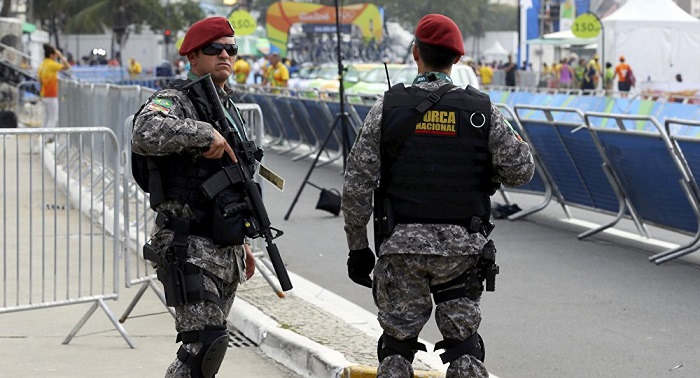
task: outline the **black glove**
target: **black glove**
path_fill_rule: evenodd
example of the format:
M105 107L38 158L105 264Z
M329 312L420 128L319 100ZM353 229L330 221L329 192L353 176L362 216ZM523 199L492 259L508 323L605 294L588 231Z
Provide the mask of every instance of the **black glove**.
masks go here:
M348 269L348 275L351 280L357 284L371 288L372 286L372 281L370 274L374 268L375 262L375 257L373 251L368 247L358 250L350 250L347 263Z

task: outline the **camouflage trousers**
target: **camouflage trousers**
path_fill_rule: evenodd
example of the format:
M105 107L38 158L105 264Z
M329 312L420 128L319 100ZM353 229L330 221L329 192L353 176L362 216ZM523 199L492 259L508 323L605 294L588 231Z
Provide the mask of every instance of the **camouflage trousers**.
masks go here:
M378 320L385 333L400 340L418 336L430 317L433 307L430 286L447 282L457 277L476 264L478 256L452 256L448 257L432 255L397 254L380 256L374 269L374 283L373 292L375 303L378 308ZM467 297L463 297L439 303L435 309L435 319L443 338L464 340L477 331L481 320L479 301L473 301ZM488 373L482 362L470 355L463 355L449 364L446 378L488 378ZM379 364L377 378L406 378L414 376L410 361L398 354L386 358Z
M177 332L183 332L195 330L202 330L208 325L225 325L229 313L232 307L239 282L238 275L238 271L233 270L235 277L226 277L227 282L220 294L223 304L223 309L213 302L207 301L178 306L175 309L176 314L175 319L176 328ZM175 358L167 370L164 378L191 378L190 367L182 363L179 359ZM201 342L183 344L185 349L192 354L198 354L202 347ZM204 276L206 290L216 293L218 290L211 278Z

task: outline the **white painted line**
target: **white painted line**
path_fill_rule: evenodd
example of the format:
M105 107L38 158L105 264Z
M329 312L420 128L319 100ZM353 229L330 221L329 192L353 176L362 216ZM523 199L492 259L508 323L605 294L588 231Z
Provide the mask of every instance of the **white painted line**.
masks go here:
M638 242L656 246L669 249L676 248L680 245L652 238L647 238L637 234L617 229L611 227L602 231L602 232L615 236ZM590 222L577 219L561 218L560 221L571 224L581 226L585 228L593 229L599 227L600 225Z

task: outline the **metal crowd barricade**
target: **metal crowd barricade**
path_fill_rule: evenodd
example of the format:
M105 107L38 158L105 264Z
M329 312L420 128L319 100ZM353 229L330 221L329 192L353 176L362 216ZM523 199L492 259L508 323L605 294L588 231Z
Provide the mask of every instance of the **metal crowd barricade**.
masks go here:
M695 135L695 133L690 133L685 129L694 128L700 128L700 121L696 121L684 119L670 118L665 121L664 128L670 140L672 151L676 158L675 159L684 174L682 185L688 188L696 206L700 203L700 190L697 183L696 177L700 177L700 139L694 136L688 136L688 134ZM700 249L700 229L691 242L682 247L675 250L667 251L662 252L649 257L649 260L659 264L685 255Z
M507 204L511 202L506 193L510 191L522 192L532 194L540 194L544 196L543 201L539 204L529 209L523 210L509 216L510 220L518 219L544 209L550 202L554 192L545 168L541 162L537 151L533 146L522 126L513 109L506 104L502 103L493 103L501 112L506 120L517 128L518 132L522 137L530 146L535 164L535 174L529 183L513 188L501 189L500 192ZM568 210L564 206L564 210L568 215Z
M629 206L637 215L641 222L678 232L694 235L693 241L688 245L677 247L652 257L659 262L661 257L688 250L700 237L700 208L696 194L698 190L686 163L676 151L666 131L655 118L646 116L618 115L592 112L585 114L586 124L605 163L615 175L628 201ZM597 127L603 119L613 120L617 128ZM635 125L639 122L645 122L650 128L640 128Z
M325 155L325 159L316 165L316 167L324 166L332 163L343 157L342 142L342 132L338 132L335 128L340 129L339 125L340 117L335 117L329 106L330 102L321 99L320 96L315 99L311 99L300 94L299 101L303 103L312 121L310 125L321 140L318 150L314 152L318 157L321 152Z
M150 237L150 228L154 224L155 214L150 208L149 195L141 190L136 183L131 172L130 150L133 116L128 118L123 122L122 137L125 143L122 149L122 169L124 173L122 179L123 213L125 255L124 253L125 269L125 282L127 287L134 285L142 285L120 318L120 322L125 322L131 312L147 289L151 288L166 307L166 301L160 284L156 283L157 279L155 272L150 262L144 259L142 255L142 247ZM246 133L249 139L254 141L257 146L262 145L264 139L263 114L258 104L237 104L243 118L246 122ZM274 274L274 269L269 259L264 255L265 247L262 239L255 239L251 245L255 259L256 269L280 298L285 296ZM174 310L168 307L168 311L174 316ZM262 189L264 184L256 177Z
M319 150L324 136L318 134L314 127L311 126L314 121L307 109L298 97L292 97L287 99L290 108L293 116L297 123L301 132L304 136L304 142L308 145L308 150L292 158L292 161L297 161L313 155Z
M2 287L0 313L5 313L85 303L93 304L64 340L63 344L69 343L99 306L132 349L133 344L106 304L105 300L117 300L119 292L120 225L118 219L121 211L114 168L118 165L118 143L113 131L103 127L31 129L0 129L2 149L1 183L2 201L0 212L2 219Z
M616 215L611 222L579 234L579 240L616 225L628 211L643 236L649 236L628 201L615 175L604 162L600 155L590 152L597 150L591 134L584 132L585 116L578 109L535 106L516 106L515 111L526 135L537 155L554 189L555 196L562 206L571 205ZM565 212L569 214L565 206Z
M273 105L272 102L272 95L255 92L249 94L249 98L262 109L265 120L266 134L270 139L266 144L266 146L278 146L289 145L291 144L287 135L281 116ZM296 148L292 144L291 149Z

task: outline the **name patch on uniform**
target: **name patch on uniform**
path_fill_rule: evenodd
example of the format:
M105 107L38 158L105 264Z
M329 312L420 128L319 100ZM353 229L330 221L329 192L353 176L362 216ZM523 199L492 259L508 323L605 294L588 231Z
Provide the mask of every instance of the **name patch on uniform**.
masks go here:
M457 116L455 111L430 110L424 114L422 122L417 123L415 127L415 134L421 134L445 136L457 136Z
M163 98L156 98L152 100L152 101L147 107L148 110L158 111L168 114L173 105L173 101L169 99Z

